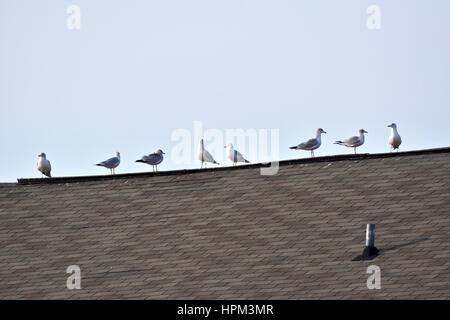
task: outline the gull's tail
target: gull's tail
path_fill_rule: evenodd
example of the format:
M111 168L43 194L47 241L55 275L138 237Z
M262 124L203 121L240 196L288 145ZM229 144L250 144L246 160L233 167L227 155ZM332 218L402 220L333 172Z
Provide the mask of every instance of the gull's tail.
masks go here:
M213 164L215 164L219 165L219 163L214 160Z
M294 149L294 150L298 148L298 146L294 146L289 148L290 149Z
M135 162L143 163L145 162L141 159L137 160Z
M246 160L245 158L244 161L246 163L250 163L250 161Z
M342 141L335 141L334 144L336 144L341 145L345 143Z

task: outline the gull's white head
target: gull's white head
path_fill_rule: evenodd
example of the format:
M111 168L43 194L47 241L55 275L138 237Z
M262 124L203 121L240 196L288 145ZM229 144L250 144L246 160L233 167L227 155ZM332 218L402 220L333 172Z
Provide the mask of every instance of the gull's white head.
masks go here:
M161 155L164 154L166 154L160 149L159 148L156 152L156 153Z
M229 143L228 144L224 146L224 148L228 148L232 149L233 148L233 144Z
M325 134L328 133L321 128L318 128L317 131L318 134L323 134L321 133Z
M116 152L116 157L120 158L120 152Z
M205 140L201 139L198 146L198 150L199 152L203 152L205 150L204 145L204 141Z
M38 155L38 157L42 157L42 158L46 159L46 154L44 153L42 153Z
M387 126L394 129L398 128L396 127L398 126L394 123L391 124Z
M360 129L359 132L361 134L368 133L366 130L362 129Z

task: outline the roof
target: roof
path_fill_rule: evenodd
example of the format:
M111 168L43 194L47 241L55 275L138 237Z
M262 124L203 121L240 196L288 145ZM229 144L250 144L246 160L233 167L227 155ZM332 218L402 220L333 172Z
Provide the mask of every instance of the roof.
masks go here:
M350 155L281 161L279 172L274 176L260 175L261 164L201 170L181 170L168 172L43 179L19 179L18 183L0 184L0 298L73 299L99 298L172 299L281 299L450 298L450 148L383 154ZM371 260L354 260L363 251L366 223L376 223L376 245L381 253ZM366 285L368 265L378 265L381 270L381 290L369 290ZM77 264L81 269L81 290L68 290L66 268Z

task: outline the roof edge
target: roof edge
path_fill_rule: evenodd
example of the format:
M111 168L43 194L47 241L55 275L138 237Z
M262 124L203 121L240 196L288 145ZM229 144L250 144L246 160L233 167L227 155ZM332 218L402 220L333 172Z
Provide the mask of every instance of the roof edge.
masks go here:
M260 168L270 167L271 161L266 163L259 163L235 166L230 166L201 169L183 169L155 172L143 172L108 175L74 176L46 178L18 178L17 180L19 185L42 184L50 184L82 182L132 178L156 176L165 176L191 174L203 172L212 172L230 170L240 170ZM419 155L429 154L450 153L450 147L437 148L397 152L368 154L370 153L358 154L346 154L326 156L310 158L302 158L282 160L278 162L280 166L295 164L301 164L327 162L344 161L360 160L397 157Z

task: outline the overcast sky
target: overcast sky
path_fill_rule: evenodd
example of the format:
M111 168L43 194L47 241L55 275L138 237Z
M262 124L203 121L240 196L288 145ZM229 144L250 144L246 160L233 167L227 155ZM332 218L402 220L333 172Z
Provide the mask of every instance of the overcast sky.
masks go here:
M289 150L289 147L313 136L320 126L328 132L315 156L353 152L332 142L353 135L362 127L368 131L366 143L358 152L376 153L389 151L387 125L395 121L404 140L401 150L408 150L450 146L450 90L450 0L339 0L166 0L162 1L146 0L71 0L0 0L0 183L22 177L41 177L36 168L37 155L44 151L53 164L53 176L108 174L107 170L93 165L120 150L123 159L117 173L146 171L152 168L133 161L160 148L166 152L166 159L159 170L198 167L200 162L178 163L171 153L177 144L172 135L183 128L193 133L194 121L201 121L204 130L215 129L225 134L226 129L280 130L279 158L310 157L308 152ZM374 3L381 8L381 30L372 30L367 27L367 8ZM81 8L81 30L70 30L67 26L69 4ZM224 151L219 140L210 145L218 162L224 162ZM197 148L196 136L192 133L192 152ZM250 161L268 160L249 154ZM245 154L249 146L236 145Z

